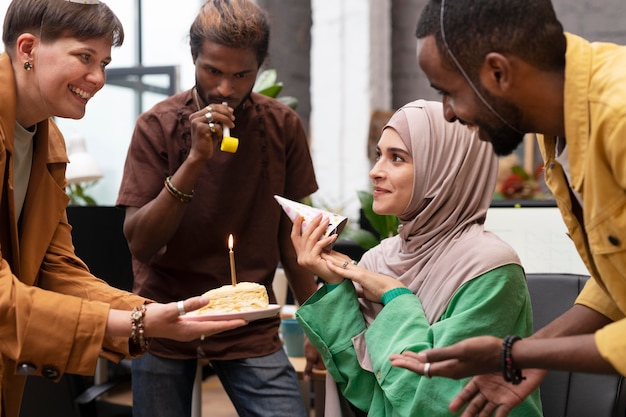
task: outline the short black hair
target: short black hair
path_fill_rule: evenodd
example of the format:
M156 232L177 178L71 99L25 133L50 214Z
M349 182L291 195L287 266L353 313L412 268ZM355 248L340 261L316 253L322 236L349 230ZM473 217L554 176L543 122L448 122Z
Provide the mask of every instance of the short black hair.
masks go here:
M443 19L445 39L450 50L472 79L476 79L485 56L491 52L516 55L537 68L550 71L564 68L565 62L566 41L562 25L557 18L550 0L430 0L422 11L416 28L416 37L420 39L433 35L442 58L452 68L456 68L451 60L442 37L441 27L442 1L444 1Z

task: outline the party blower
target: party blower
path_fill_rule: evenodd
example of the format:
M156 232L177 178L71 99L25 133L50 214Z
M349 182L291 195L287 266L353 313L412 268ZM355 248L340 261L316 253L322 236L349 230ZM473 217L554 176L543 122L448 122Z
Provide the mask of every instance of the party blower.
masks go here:
M234 153L238 150L239 139L235 137L230 136L230 130L227 126L223 126L223 136L220 148L220 150L224 152ZM227 102L223 102L224 106L229 104Z
M330 222L323 236L326 237L336 234L340 234L347 224L348 218L335 213L330 212L313 207L297 202L285 198L274 194L274 197L292 221L298 216L303 218L302 228L305 228L314 217L320 213L329 218ZM332 246L331 244L328 248L329 250Z
M224 125L223 130L223 138L221 143L220 150L224 152L234 153L238 150L239 139L235 137L230 136L230 129Z

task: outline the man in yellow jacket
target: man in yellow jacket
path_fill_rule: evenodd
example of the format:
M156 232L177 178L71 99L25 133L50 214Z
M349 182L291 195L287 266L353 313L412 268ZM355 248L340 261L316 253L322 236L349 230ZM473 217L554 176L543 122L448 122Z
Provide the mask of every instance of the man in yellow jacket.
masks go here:
M451 408L457 410L467 403L463 416L476 415L481 411L488 416L497 408L497 416L503 416L541 383L548 369L556 369L596 373L626 373L626 187L626 47L608 43L592 43L564 31L549 0L431 0L422 12L417 29L419 63L434 88L442 95L445 118L477 127L480 140L491 141L497 154L509 154L522 142L525 133L539 133L539 144L545 163L546 182L553 193L572 240L592 276L573 307L528 339L483 337L469 339L445 348L392 356L393 365L436 376L460 377L502 371L503 375L493 374L475 377L451 404Z

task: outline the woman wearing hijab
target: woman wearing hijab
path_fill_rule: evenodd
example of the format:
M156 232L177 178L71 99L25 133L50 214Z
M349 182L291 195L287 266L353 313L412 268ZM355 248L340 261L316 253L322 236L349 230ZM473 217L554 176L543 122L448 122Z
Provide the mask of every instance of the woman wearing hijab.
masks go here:
M326 368L345 397L353 407L372 416L436 416L453 415L445 407L468 381L424 376L391 365L390 355L408 350L416 352L438 346L445 346L475 335L530 335L532 331L532 310L523 270L513 249L483 227L497 177L497 160L489 143L473 139L473 132L458 122L449 123L444 120L440 103L419 100L406 105L394 114L384 128L377 147L377 162L369 174L374 186L374 212L395 215L402 221L398 235L384 240L379 245L365 253L358 265L343 254L323 251L337 236L320 239L329 221L318 216L305 230L301 230L301 220L294 222L292 237L299 261L326 282L297 312L297 318L311 342L322 355ZM539 396L537 391L511 412L511 416L542 416Z

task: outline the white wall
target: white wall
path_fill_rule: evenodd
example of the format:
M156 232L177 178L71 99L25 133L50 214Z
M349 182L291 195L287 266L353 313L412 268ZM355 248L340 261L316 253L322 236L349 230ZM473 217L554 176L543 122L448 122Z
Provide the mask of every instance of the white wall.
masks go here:
M311 99L312 110L310 124L312 153L321 190L313 196L315 203L340 212L355 220L358 215L357 190L367 190L371 186L368 178L369 164L366 151L370 114L374 108L389 108L391 104L390 57L390 0L339 0L335 1L313 0L312 4ZM58 124L67 137L77 134L85 136L88 151L93 154L103 171L105 176L89 190L100 205L113 205L117 195L126 151L135 121L135 98L131 91L108 85L88 103L86 116L79 121L59 119ZM143 64L148 66L159 65L175 65L179 67L181 89L190 88L194 83L187 36L189 27L203 0L186 0L179 2L156 0L143 0ZM113 50L111 68L136 65L136 0L107 0L106 2L121 19L125 29L126 39L122 47ZM146 109L164 97L152 96L143 104ZM3 17L9 0L0 0L0 11Z
M390 2L386 0L363 1L359 0L312 0L311 94L311 111L310 127L312 154L320 189L313 197L315 204L357 219L359 206L356 191L370 189L370 181L368 177L369 163L366 150L370 116L373 108L390 108Z
M567 235L567 230L560 214L558 208L505 208L495 207L489 209L485 225L486 229L492 231L513 247L517 252L527 273L569 273L590 275L588 271L578 254L572 241Z

